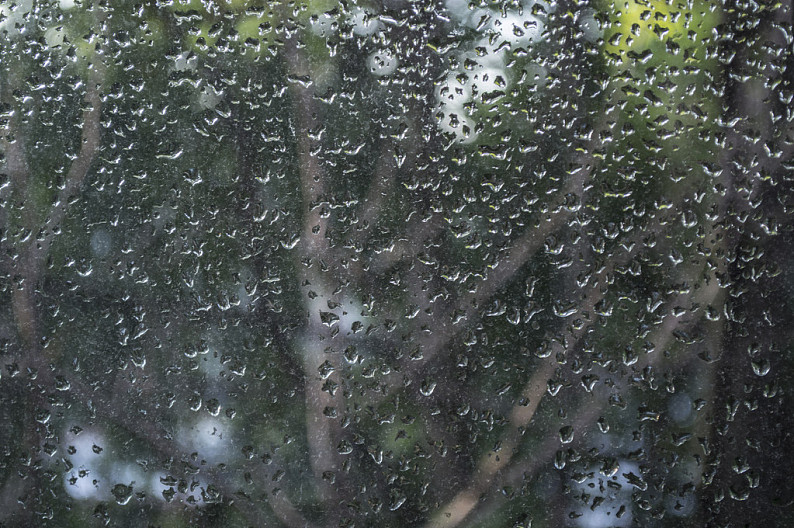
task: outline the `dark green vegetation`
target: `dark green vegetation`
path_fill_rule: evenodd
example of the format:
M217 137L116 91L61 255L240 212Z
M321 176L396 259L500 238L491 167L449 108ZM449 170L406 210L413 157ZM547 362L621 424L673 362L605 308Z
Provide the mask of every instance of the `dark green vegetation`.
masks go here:
M258 2L254 0L94 1L0 2L0 517L1 526L421 526L425 527L786 526L791 524L792 381L794 110L791 0L767 3L693 0L442 2L426 0Z

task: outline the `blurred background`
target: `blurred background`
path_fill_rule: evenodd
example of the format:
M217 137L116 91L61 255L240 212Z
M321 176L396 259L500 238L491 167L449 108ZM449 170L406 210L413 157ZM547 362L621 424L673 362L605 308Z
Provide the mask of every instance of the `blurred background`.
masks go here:
M502 0L289 0L14 0L0 6L0 526L453 527L793 526L793 315L794 43L791 0Z

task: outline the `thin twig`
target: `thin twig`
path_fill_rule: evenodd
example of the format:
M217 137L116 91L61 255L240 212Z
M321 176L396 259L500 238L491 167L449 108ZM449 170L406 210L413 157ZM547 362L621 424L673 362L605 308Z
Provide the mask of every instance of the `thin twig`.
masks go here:
M65 182L59 191L51 213L45 225L45 229L52 229L59 225L65 216L69 205L68 201L72 195L78 191L84 182L93 161L100 149L101 143L101 105L100 88L102 75L97 71L102 66L95 66L90 75L84 101L87 107L83 112L80 149L67 174ZM40 243L40 254L45 255L52 240L52 233L50 233L45 240Z

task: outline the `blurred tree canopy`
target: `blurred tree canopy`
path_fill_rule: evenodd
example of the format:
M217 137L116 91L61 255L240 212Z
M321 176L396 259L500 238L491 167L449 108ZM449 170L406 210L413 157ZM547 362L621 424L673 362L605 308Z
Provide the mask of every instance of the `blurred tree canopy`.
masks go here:
M0 517L1 526L417 526L426 527L787 526L792 512L792 354L794 67L791 1L697 0L340 0L152 0L16 0L0 2Z

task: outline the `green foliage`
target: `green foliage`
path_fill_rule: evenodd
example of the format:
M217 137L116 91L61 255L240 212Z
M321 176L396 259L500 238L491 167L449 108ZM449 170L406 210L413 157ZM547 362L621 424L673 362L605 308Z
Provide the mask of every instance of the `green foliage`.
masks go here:
M2 443L0 521L9 526L583 526L590 520L649 526L705 525L731 511L723 498L771 500L757 473L770 465L762 455L732 456L738 444L758 447L786 398L774 379L788 380L791 358L771 355L789 340L790 211L791 87L783 63L792 58L781 16L792 6L759 7L751 14L714 2L441 2L73 1L0 4L0 248L0 322ZM727 433L735 419L748 429L740 442Z

